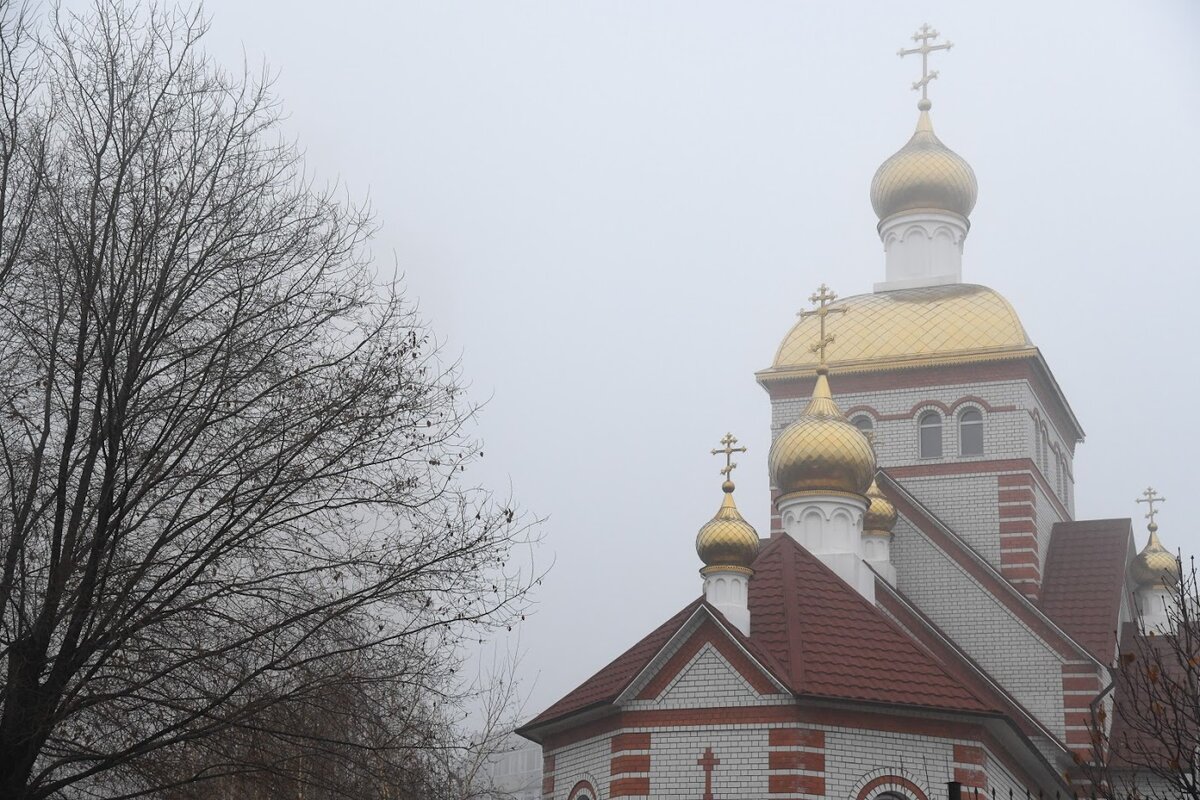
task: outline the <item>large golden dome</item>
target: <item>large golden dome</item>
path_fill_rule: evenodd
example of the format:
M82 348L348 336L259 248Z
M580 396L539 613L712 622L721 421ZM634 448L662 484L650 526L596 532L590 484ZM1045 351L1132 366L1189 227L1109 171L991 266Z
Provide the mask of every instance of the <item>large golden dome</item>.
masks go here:
M740 514L733 500L734 483L727 479L723 484L724 499L716 515L699 530L696 540L696 551L705 565L702 573L723 569L749 570L758 553L759 539L757 532Z
M844 492L862 495L868 489L876 469L875 454L868 440L858 428L848 422L832 399L825 367L821 365L810 402L801 416L781 432L772 445L768 458L770 474L775 485L783 495L799 492Z
M878 487L877 482L873 479L866 493L869 505L864 518L863 526L864 532L870 532L890 534L898 518L897 509Z
M977 200L978 184L974 173L967 161L944 145L934 133L928 112L928 101L923 101L916 130L907 144L883 163L873 177L870 193L873 208L881 221L899 213L918 210L931 210L953 213L965 218L969 216Z
M1157 524L1151 523L1149 527L1150 535L1147 544L1131 563L1130 572L1135 582L1140 586L1160 585L1165 586L1174 585L1178 580L1178 564L1175 556L1164 548L1157 536Z
M838 304L849 312L827 322L835 338L828 348L828 362L839 373L863 371L885 366L890 368L1027 356L1036 352L1011 304L1001 295L988 287L969 284L950 284L853 296L839 300ZM800 319L787 334L777 352L771 369L759 374L760 380L793 375L809 375L819 362L810 345L819 337L819 323L815 316Z

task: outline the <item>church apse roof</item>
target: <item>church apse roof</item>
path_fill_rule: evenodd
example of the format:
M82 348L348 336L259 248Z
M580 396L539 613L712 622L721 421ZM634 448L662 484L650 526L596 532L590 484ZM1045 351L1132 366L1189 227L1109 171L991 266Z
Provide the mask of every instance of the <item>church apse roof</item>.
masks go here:
M950 669L789 536L773 538L758 555L750 588L751 634L747 638L727 623L722 628L771 674L798 697L866 702L959 712L999 714L1004 712L956 677ZM571 692L519 729L521 733L615 701L701 607L724 624L722 613L698 598Z

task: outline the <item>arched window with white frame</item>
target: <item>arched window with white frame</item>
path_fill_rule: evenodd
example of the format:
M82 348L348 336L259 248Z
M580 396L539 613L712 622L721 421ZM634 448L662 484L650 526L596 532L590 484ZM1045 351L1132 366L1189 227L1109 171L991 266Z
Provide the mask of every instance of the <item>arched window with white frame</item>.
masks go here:
M984 454L984 426L983 416L980 410L974 407L966 407L959 413L959 440L960 456L975 456Z
M930 410L920 416L918 424L919 432L919 450L921 458L939 458L943 456L942 435L942 417L938 412Z

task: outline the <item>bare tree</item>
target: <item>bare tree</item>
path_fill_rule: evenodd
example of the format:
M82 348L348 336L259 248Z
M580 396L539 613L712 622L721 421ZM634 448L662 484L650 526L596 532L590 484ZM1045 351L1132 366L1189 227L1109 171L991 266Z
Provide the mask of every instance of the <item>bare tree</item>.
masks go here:
M1148 798L1155 800L1200 799L1200 625L1195 612L1200 608L1200 588L1194 563L1187 571L1177 556L1175 570L1164 572L1163 583L1171 588L1169 600L1163 599L1166 623L1149 630L1142 621L1127 626L1118 661L1111 669L1111 685L1093 704L1090 727L1092 743L1090 760L1080 760L1084 774L1099 796L1127 799Z
M127 9L117 0L102 0L83 14L54 9L44 23L0 0L0 771L0 797L132 796L251 771L335 790L339 781L315 767L330 754L365 753L357 777L392 775L416 763L433 726L448 719L462 637L521 614L532 576L512 558L531 533L516 511L462 485L461 472L482 453L464 428L475 412L413 309L395 286L379 286L369 265L370 216L310 182L294 147L281 140L267 80L232 77L213 66L198 48L207 24L197 10Z

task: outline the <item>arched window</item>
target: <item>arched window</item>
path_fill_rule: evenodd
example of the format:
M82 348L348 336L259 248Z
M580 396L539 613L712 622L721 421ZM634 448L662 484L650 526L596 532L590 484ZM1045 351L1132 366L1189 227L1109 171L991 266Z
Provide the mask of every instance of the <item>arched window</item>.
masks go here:
M873 430L873 422L872 418L864 414L862 415L857 415L851 420L853 425L863 432L869 432Z
M936 411L927 411L919 417L919 440L920 458L939 458L943 455L942 442L942 418Z
M967 407L959 414L959 429L960 455L965 456L983 455L984 450L983 425L983 418L981 413L977 408Z

